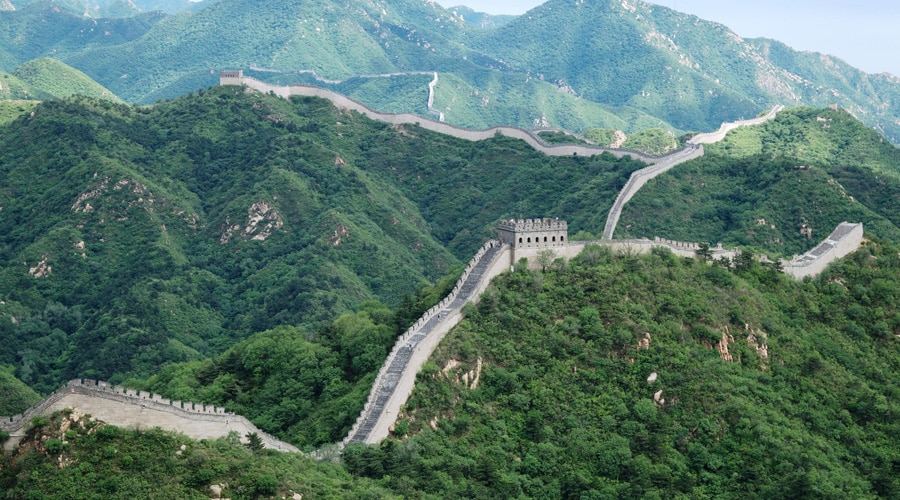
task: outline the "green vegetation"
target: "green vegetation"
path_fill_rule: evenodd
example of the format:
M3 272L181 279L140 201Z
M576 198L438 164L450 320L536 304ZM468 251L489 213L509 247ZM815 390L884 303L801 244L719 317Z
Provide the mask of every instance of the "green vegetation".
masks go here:
M113 102L123 102L117 97L83 73L57 60L48 58L42 58L30 61L16 68L13 75L37 90L40 95L46 95L55 98L61 98L73 95L79 95L109 100Z
M616 141L617 135L615 130L598 128L588 129L583 133L584 137L595 144L606 147L612 145Z
M900 279L899 247L882 242L872 243L813 282L797 283L752 260L732 270L677 257L662 249L648 256L615 255L599 247L590 248L563 270L504 274L445 340L420 376L393 438L377 447L349 447L342 458L350 472L380 480L405 495L420 490L437 497L525 498L602 497L776 498L813 496L866 498L896 496L900 484L893 470L898 462L898 385L900 316L893 310ZM478 385L474 389L471 374L479 370Z
M587 142L570 133L559 131L543 131L538 133L540 138L549 144L587 144Z
M703 241L755 247L765 252L787 256L805 251L811 243L820 241L841 221L863 222L868 231L900 241L900 150L842 111L798 108L782 111L776 119L758 127L745 127L732 131L722 142L705 146L705 157L682 165L648 183L625 207L617 231L617 236L662 237L685 241Z
M352 96L383 111L424 113L422 76L367 79L358 76L421 71L440 73L435 105L449 123L475 128L505 124L531 128L544 122L578 132L599 127L634 132L651 127L675 132L716 129L720 123L754 115L776 103L792 102L821 107L838 102L895 142L900 141L899 83L888 75L868 75L836 59L816 53L800 53L771 40L743 40L721 26L650 3L631 4L608 0L541 5L528 15L512 19L484 18L464 9L445 9L432 2L394 0L388 6L352 0L339 11L327 0L293 0L261 5L236 2L198 2L196 11L168 16L151 10L160 7L169 12L184 10L185 1L100 5L92 20L76 12L37 1L15 12L0 12L0 22L9 27L0 34L0 70L8 71L35 58L52 57L80 70L128 102L149 103L215 85L218 69L246 69L252 63L279 71L314 70L325 79L343 80ZM82 5L72 0L62 0L63 6ZM149 13L136 15L132 4ZM129 17L99 18L104 14Z
M0 456L0 498L17 499L21 498L114 499L152 498L209 499L214 487L225 498L243 499L292 497L296 492L306 498L389 498L395 496L372 480L355 478L336 465L316 462L300 454L283 454L262 450L253 451L240 444L240 437L235 433L223 439L196 442L183 436L155 429L135 431L121 429L69 413L63 412L55 415L29 431L26 441L30 444L15 458Z
M753 247L729 265L678 258L660 248L648 256L616 255L595 246L568 264L549 252L540 256L541 271L502 275L427 364L392 438L379 446L350 446L340 467L241 446L236 437L199 443L158 431L57 432L60 416L35 421L34 448L0 462L0 489L8 496L145 496L150 484L166 497L200 496L219 483L236 499L286 494L426 497L778 497L786 492L827 497L892 497L900 493L896 477L900 316L895 312L900 278L899 240L897 150L842 112L798 109L757 130L743 128L700 158L650 182L626 207L620 227L637 234L663 227L676 239L738 242ZM102 378L180 399L213 403L246 415L263 429L307 449L339 440L357 417L375 374L396 337L452 287L462 262L493 233L498 218L545 216L567 218L573 239L591 239L628 175L645 164L611 155L544 157L521 141L500 136L474 143L435 134L416 126L387 126L312 98L282 99L227 86L141 108L81 97L44 102L0 129L0 363L15 367L0 388L28 386L47 393L69 377ZM866 246L813 281L794 282L750 257L759 250L787 254L806 250L840 220L863 221L869 231ZM17 391L18 406L34 400L34 393Z
M661 156L678 148L679 146L675 137L670 133L662 129L657 128L653 128L634 133L628 136L622 147L639 151L650 155Z
M39 101L15 100L8 100L4 101L0 101L0 126L5 125L13 121L20 116L31 112L38 105Z
M13 373L13 366L0 366L0 416L9 416L18 414L40 401L40 396L32 389L15 377Z
M246 417L263 430L308 450L340 441L350 429L362 409L376 374L396 339L408 325L445 296L455 283L455 275L432 287L424 287L414 296L408 296L394 313L377 302L362 303L358 312L344 314L312 335L299 329L285 326L257 334L213 359L166 366L146 381L128 380L123 384L162 394L172 399L213 403Z
M306 457L246 449L236 438L198 442L159 431L129 432L106 426L88 433L79 425L62 434L58 416L38 421L29 440L44 443L0 463L0 487L13 499L33 490L75 498L88 492L140 497L149 485L177 497L205 494L210 484L223 484L235 499L294 492L327 496L363 494L423 498L687 497L692 498L893 498L900 490L895 468L900 459L896 443L900 436L898 387L900 318L894 310L900 285L900 246L875 239L813 281L796 282L749 258L730 267L677 257L662 248L643 257L589 247L574 261L539 272L520 270L500 276L462 323L450 333L421 374L391 438L376 446L350 445L341 456L344 470L330 463L313 464ZM286 352L274 343L257 345L256 356L272 360L270 377L288 380L296 372L277 362Z
M14 75L0 71L0 97L5 108L8 108L10 102L16 103L51 98L50 94L38 89ZM7 119L4 123L11 120Z

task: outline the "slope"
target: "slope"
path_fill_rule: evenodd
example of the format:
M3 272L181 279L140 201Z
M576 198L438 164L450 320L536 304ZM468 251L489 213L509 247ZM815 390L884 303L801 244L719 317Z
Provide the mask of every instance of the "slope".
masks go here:
M39 58L18 66L13 73L15 77L28 84L39 92L38 96L45 95L60 98L76 95L99 98L121 103L122 101L108 90L81 72L57 60L48 58Z
M3 361L16 363L24 381L46 391L74 373L97 376L134 371L150 374L166 361L195 359L219 352L250 333L281 324L317 325L374 297L396 305L405 292L448 271L457 261L433 239L417 208L391 186L342 161L329 144L335 137L336 110L321 101L294 105L273 97L266 104L223 91L143 111L85 100L47 103L7 127L0 150L0 166L4 180L0 193L3 267L0 278L3 311L15 311L16 326L4 334Z
M870 76L834 58L821 55L794 52L781 44L758 40L744 40L724 26L638 0L623 1L601 0L582 2L551 0L487 35L473 37L471 47L506 63L507 68L569 86L578 96L613 105L631 105L671 123L677 128L691 130L711 130L721 122L754 115L759 109L776 104L826 106L834 101L851 110L894 142L900 141L900 128L896 125L898 80L887 75Z
M5 28L0 31L0 69L9 71L27 61L42 57L52 57L64 61L68 56L101 46L116 46L140 37L165 16L159 12L145 14L125 19L108 18L104 19L95 19L87 18L47 2L38 2L15 11L0 11L0 24ZM109 82L102 82L105 86L109 86Z
M12 372L12 367L4 366L0 366L0 415L15 415L41 400L40 396L32 389L16 378Z
M445 32L453 32L461 21L436 5L408 0L397 2L374 2L352 1L348 6L335 4L329 0L295 1L261 4L237 0L224 0L195 13L169 17L140 39L119 47L90 50L65 60L101 81L110 83L112 90L127 100L139 100L151 91L172 85L183 76L222 67L247 67L252 63L267 67L314 70L331 78L344 78L354 75L436 67L435 60L448 57L452 46L447 40ZM128 74L129 78L119 79L121 74ZM180 89L180 93L195 89Z
M12 74L0 72L0 98L4 101L9 101L16 100L20 101L31 100L40 100L53 97L48 93L36 88L25 81Z

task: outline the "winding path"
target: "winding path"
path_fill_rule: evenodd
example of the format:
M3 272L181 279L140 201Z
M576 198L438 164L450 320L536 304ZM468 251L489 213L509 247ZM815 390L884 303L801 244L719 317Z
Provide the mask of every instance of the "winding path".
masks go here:
M416 125L425 129L469 141L479 141L489 139L499 134L504 136L523 140L536 150L550 156L571 156L576 155L587 156L608 153L620 158L629 156L649 164L661 162L681 152L677 151L664 156L652 156L634 150L607 148L586 145L570 144L550 145L541 138L537 132L516 127L498 126L480 130L467 129L409 113L384 113L376 111L353 99L333 91L318 87L303 85L280 86L270 84L245 75L240 71L225 71L220 76L220 85L243 85L263 93L272 93L284 98L295 96L317 97L330 100L337 108L359 112L373 120L396 125Z

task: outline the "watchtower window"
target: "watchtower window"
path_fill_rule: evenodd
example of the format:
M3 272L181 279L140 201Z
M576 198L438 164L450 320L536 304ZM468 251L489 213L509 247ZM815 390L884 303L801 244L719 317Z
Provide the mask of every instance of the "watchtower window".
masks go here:
M564 236L560 236L560 241L564 241L565 239L565 237Z
M519 243L521 244L523 242L523 238L521 237L519 237L518 242Z
M556 242L556 236L553 236L552 239L553 242Z
M531 239L530 237L527 239L527 243L531 243Z
M544 238L544 242L547 242L548 240L546 236Z

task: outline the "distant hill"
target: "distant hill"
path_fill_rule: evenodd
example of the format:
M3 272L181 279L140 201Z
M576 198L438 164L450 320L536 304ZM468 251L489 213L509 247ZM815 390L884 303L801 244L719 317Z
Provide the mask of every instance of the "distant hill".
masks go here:
M123 102L111 92L80 71L54 59L42 58L30 61L16 68L12 75L36 91L36 98L60 98L75 95L98 98L120 103Z
M673 132L714 129L722 122L752 116L774 104L824 106L835 102L896 143L900 141L900 80L889 75L868 75L835 58L814 53L799 53L771 40L744 40L724 26L639 0L578 2L550 0L526 14L485 29L470 23L479 16L461 8L445 9L433 2L397 0L384 4L350 0L339 9L327 0L291 1L264 4L242 0L224 0L171 16L156 12L120 19L87 19L68 10L39 2L13 12L0 12L0 24L11 28L0 34L0 70L8 71L29 59L50 56L78 68L128 102L151 102L213 85L219 69L247 69L254 65L277 70L314 70L325 79L344 80L362 75L435 70L454 86L438 88L439 109L450 122L468 126L507 124L529 127L544 123L582 131L592 128L614 128L606 111L648 115L660 121L653 125ZM408 96L388 92L375 101L410 111Z
M53 97L52 95L36 88L27 82L12 74L0 72L0 100L6 101L9 100L41 100Z
M507 24L517 17L513 15L493 15L476 11L464 5L448 8L448 10L461 17L468 24L476 27L489 29L499 27Z
M109 18L105 19L91 19L49 3L42 2L29 5L11 12L0 12L0 23L4 28L0 33L0 69L10 72L16 67L28 61L43 57L51 57L66 62L68 58L76 54L103 46L116 46L139 38L147 32L151 26L165 17L162 13L149 13L124 19ZM86 67L74 66L83 71ZM104 82L104 86L109 86L109 82Z
M188 0L89 0L84 2L76 0L52 0L52 4L75 13L96 18L117 18L134 16L145 12L162 11L171 14L198 9L214 3L218 0L206 0L195 2ZM12 6L12 10L21 9L29 5L46 2L46 0L2 0Z

